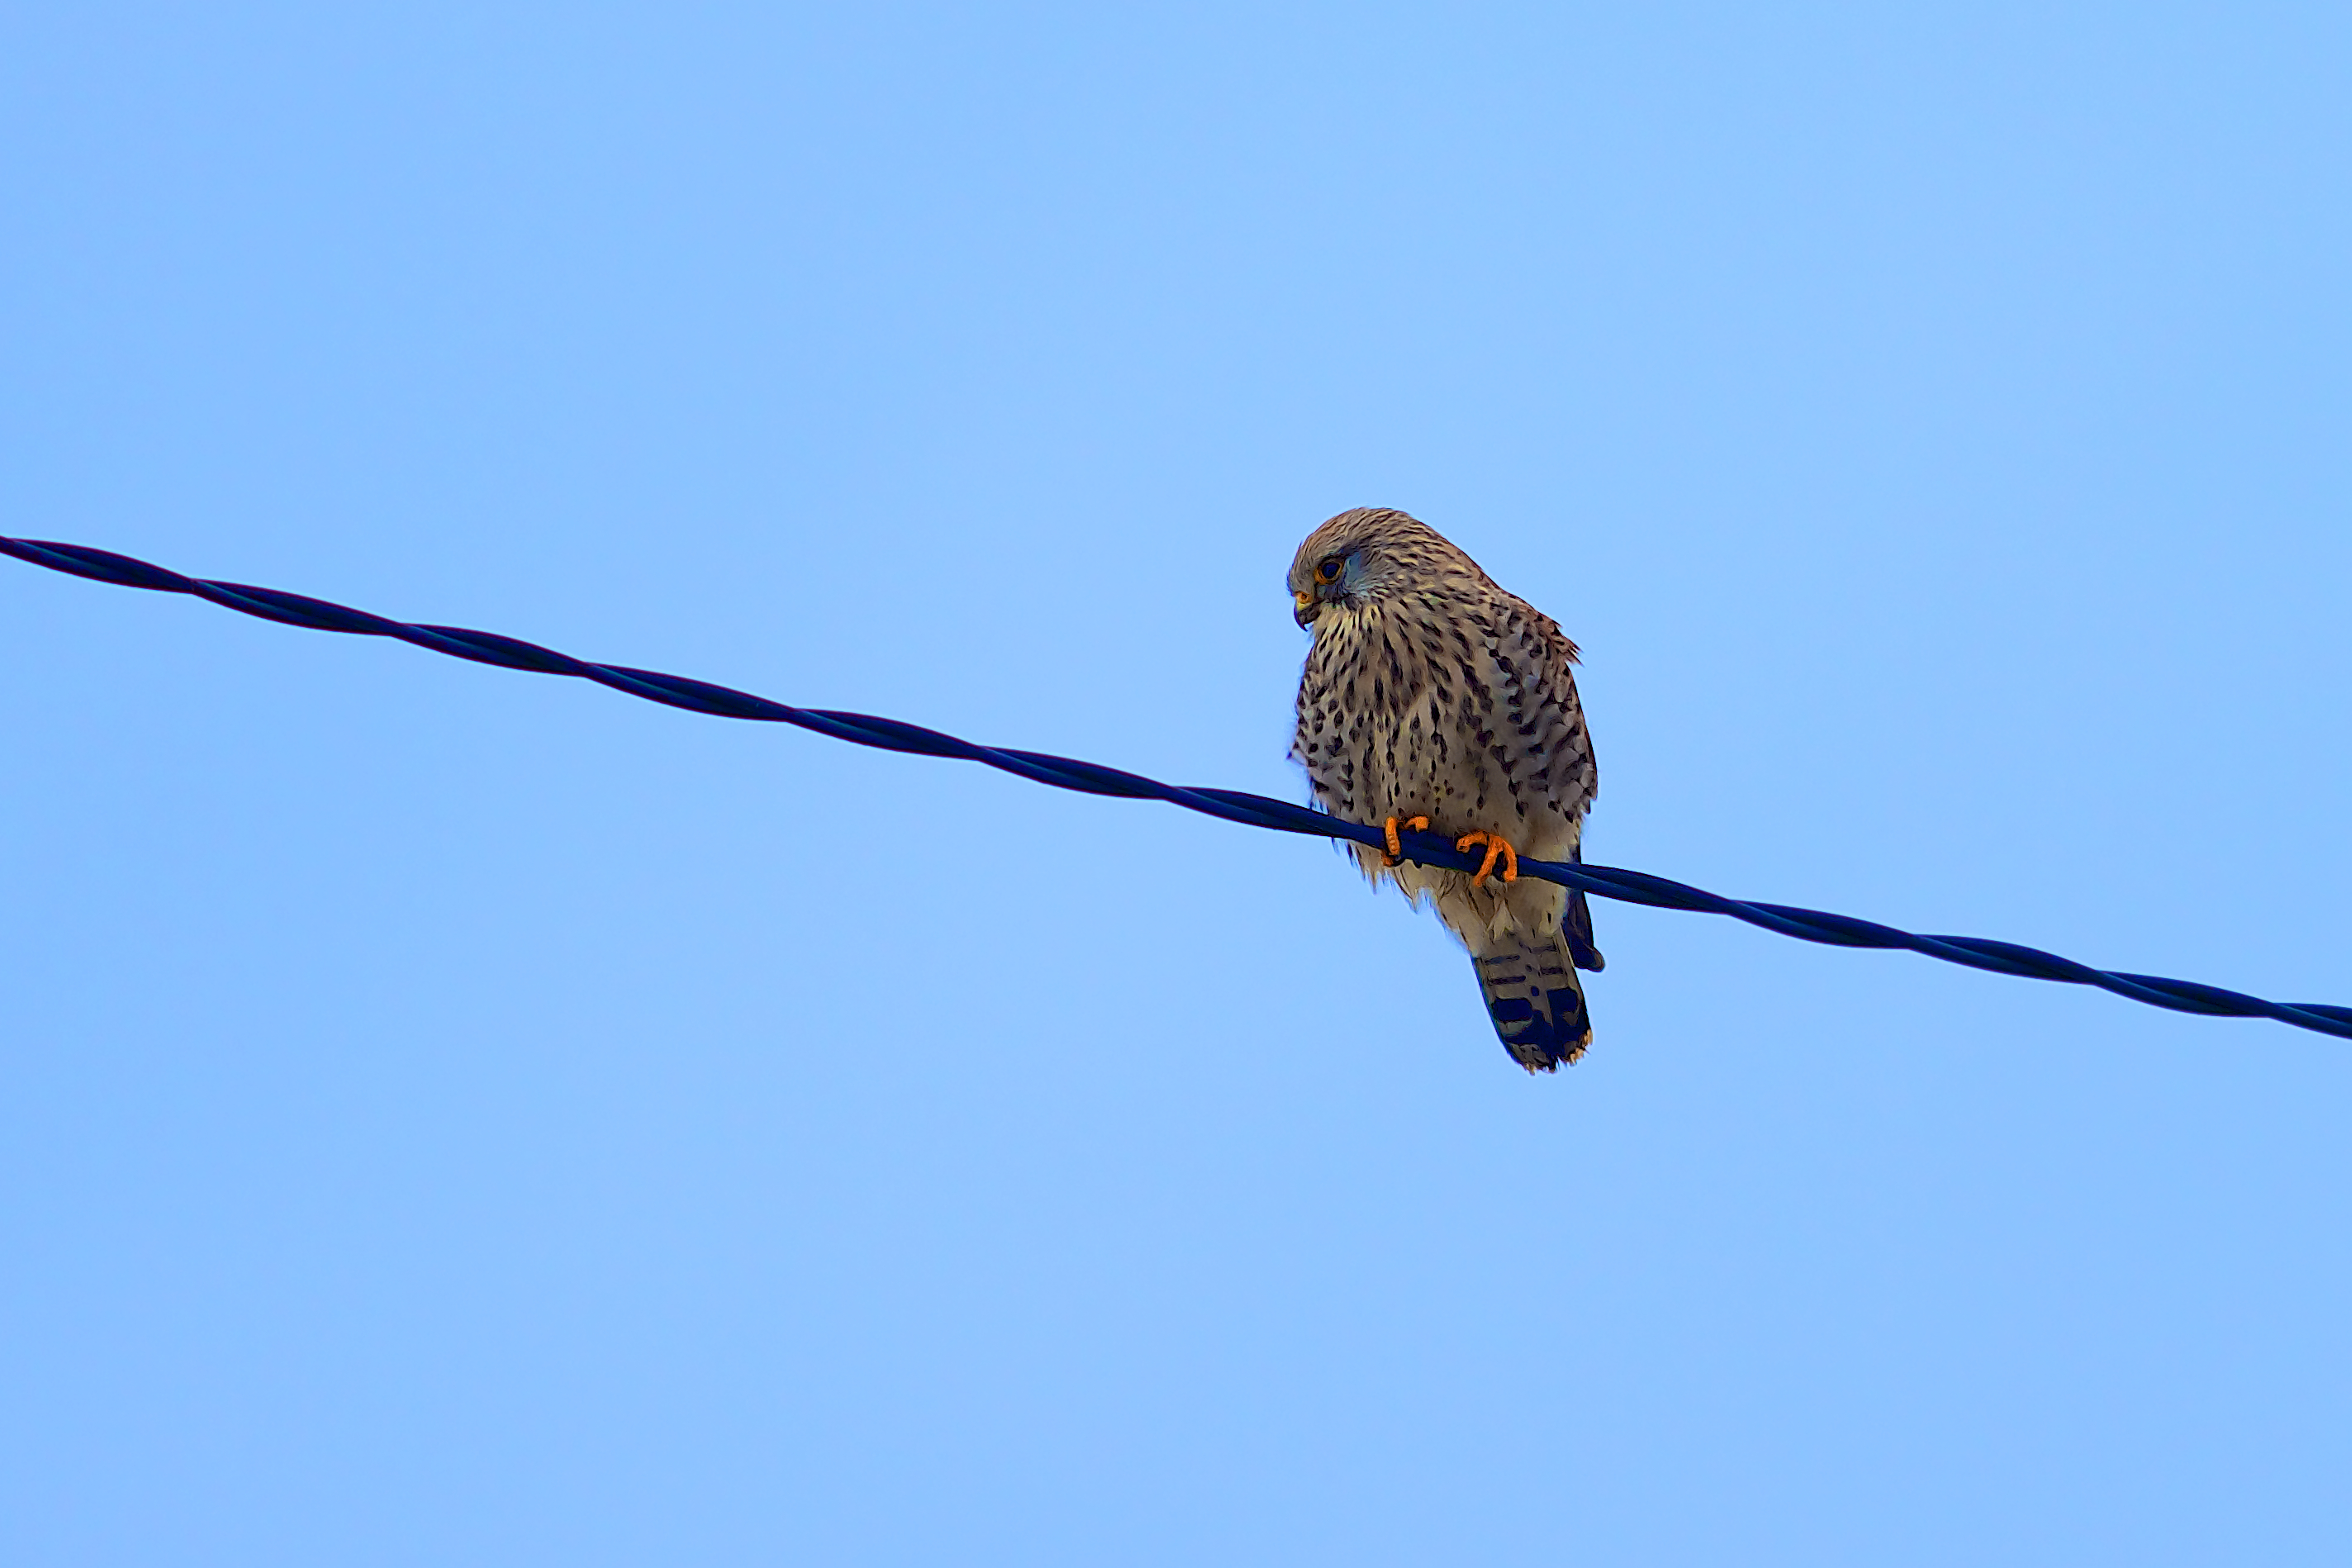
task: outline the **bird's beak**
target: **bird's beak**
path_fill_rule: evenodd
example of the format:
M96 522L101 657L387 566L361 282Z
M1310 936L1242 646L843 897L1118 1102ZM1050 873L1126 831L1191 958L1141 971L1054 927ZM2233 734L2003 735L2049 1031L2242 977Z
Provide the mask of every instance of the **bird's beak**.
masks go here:
M1315 595L1305 592L1296 592L1294 618L1298 626L1304 628L1312 625L1319 607Z

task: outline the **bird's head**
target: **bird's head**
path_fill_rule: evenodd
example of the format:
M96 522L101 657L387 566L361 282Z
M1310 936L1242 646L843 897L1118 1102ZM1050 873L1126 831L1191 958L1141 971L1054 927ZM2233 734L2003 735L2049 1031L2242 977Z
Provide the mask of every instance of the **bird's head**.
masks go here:
M1294 617L1302 627L1317 626L1327 612L1347 613L1380 603L1411 588L1466 573L1475 580L1481 574L1468 558L1425 524L1400 510L1360 507L1334 516L1314 531L1297 549L1287 580L1294 597Z

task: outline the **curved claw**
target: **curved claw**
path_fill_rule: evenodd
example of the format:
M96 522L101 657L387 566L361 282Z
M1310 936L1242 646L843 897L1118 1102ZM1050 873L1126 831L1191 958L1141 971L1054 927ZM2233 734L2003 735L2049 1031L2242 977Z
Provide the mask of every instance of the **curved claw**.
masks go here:
M1424 816L1415 816L1401 819L1392 816L1387 818L1384 828L1386 849L1383 865L1392 868L1402 863L1402 853L1399 835L1400 822L1406 828L1412 830L1426 830L1430 826L1430 819Z
M1460 837L1455 845L1456 849L1465 851L1483 843L1487 848L1480 868L1473 879L1473 887L1482 886L1495 869L1498 857L1503 860L1502 881L1507 884L1515 881L1517 875L1516 849L1499 835L1475 831Z

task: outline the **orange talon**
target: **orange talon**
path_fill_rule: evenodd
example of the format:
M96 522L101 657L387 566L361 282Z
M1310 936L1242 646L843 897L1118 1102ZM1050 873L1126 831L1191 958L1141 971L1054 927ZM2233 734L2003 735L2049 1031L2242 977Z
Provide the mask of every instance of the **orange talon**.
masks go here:
M1499 835L1474 831L1461 837L1456 842L1457 850L1466 851L1477 845L1486 845L1486 852L1479 870L1474 875L1473 887L1482 886L1495 868L1498 857L1505 862L1501 879L1507 884L1514 882L1517 877L1517 855L1514 847Z
M1430 825L1430 819L1423 816L1415 816L1402 819L1392 816L1386 818L1385 830L1386 854L1383 864L1391 868L1401 863L1402 852L1399 836L1400 820L1408 830L1426 830Z

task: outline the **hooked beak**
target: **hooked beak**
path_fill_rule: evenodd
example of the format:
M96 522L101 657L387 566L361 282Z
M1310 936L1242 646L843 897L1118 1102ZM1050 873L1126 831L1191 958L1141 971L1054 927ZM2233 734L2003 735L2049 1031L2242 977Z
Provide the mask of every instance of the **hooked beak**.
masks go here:
M1310 626L1316 618L1319 606L1315 595L1305 592L1294 592L1295 605L1294 619L1301 628Z

